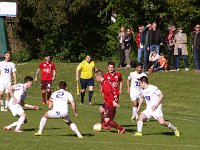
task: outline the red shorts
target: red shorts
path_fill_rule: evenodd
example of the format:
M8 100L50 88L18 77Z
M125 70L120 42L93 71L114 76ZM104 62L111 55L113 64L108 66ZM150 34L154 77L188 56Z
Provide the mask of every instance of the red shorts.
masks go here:
M104 104L101 106L105 109L104 113L104 117L107 118L108 118L112 120L114 119L116 112L116 107L111 107Z
M41 90L51 89L52 81L53 80L41 80Z

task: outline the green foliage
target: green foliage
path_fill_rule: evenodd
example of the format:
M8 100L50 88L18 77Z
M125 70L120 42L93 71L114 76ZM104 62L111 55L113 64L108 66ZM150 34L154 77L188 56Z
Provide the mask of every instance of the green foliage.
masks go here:
M31 52L27 49L24 49L20 50L12 54L12 59L13 59L18 62L25 62L31 60L32 56L31 57Z

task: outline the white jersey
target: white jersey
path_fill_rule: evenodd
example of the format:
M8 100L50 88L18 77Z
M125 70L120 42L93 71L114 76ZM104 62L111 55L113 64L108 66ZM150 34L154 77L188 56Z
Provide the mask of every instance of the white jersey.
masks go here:
M146 103L146 107L149 108L150 108L157 103L159 99L159 95L161 94L161 91L158 89L159 88L153 85L149 85L146 89L141 89L142 94L145 99ZM161 108L162 106L162 104L161 104L156 108Z
M134 90L139 91L140 91L140 84L139 79L143 76L147 76L143 71L141 74L137 73L137 71L134 72L130 72L130 75L128 76L128 80L132 80L131 81L130 91L136 91Z
M53 110L56 110L64 112L68 112L68 104L69 100L70 102L74 100L72 94L69 92L62 89L55 91L51 96L50 102L51 100L53 103Z
M12 62L1 61L0 63L0 67L1 77L4 81L6 80L7 81L11 81L11 72L16 72L16 68L14 63Z
M27 90L25 86L25 84L18 84L13 86L15 87L14 91L14 95L17 100L18 105L20 102L25 100L27 95L27 91L25 90ZM13 101L13 98L11 98L9 102L10 103L14 102Z

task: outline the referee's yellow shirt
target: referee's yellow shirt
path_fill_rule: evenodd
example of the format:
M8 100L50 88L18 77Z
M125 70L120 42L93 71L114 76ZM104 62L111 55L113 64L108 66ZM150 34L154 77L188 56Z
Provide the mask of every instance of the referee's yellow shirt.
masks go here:
M94 61L89 62L89 63L85 60L83 61L77 66L77 70L81 70L80 78L81 77L83 79L89 79L93 77L93 74L95 69L95 65Z

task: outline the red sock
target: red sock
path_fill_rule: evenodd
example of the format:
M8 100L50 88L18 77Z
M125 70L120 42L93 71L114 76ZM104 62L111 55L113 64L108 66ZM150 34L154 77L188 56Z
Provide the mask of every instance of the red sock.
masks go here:
M43 95L42 96L43 102L46 102L46 92L41 94Z
M51 95L51 91L49 92L47 92L47 99L48 101Z
M114 128L119 129L117 130L121 130L124 129L113 120L109 120L107 124Z

